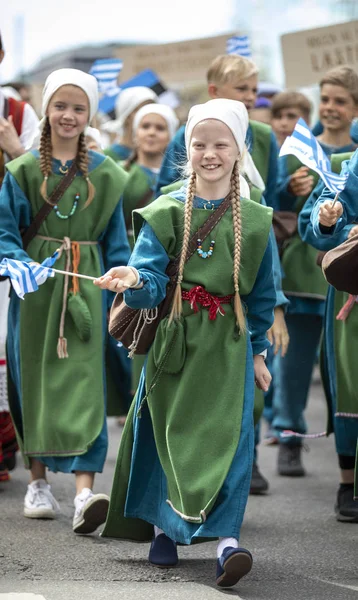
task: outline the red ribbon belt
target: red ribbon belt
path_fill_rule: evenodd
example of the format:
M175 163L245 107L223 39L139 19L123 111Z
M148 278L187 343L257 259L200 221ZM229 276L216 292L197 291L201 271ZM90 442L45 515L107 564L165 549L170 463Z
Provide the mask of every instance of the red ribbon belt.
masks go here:
M229 295L222 297L215 296L206 291L204 287L200 286L196 286L187 291L182 291L182 299L190 302L191 309L192 308L196 314L199 310L198 303L205 308L209 308L209 320L215 320L218 313L223 316L225 312L221 304L230 304L233 297L233 295Z

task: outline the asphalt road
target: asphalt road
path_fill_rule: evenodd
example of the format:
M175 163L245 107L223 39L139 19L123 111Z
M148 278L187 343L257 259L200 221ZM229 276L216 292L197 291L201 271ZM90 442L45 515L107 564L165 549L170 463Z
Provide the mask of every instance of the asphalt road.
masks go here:
M158 570L147 564L148 545L102 539L98 534L77 537L72 533L71 524L73 513L73 476L50 474L53 490L63 512L56 521L37 521L22 517L22 505L28 476L22 466L17 467L10 483L0 485L0 600L119 600L126 598L135 600L218 599L226 595L248 600L358 600L358 524L337 523L333 508L339 477L332 438L309 441L310 451L303 456L308 473L307 478L292 480L276 476L277 448L260 446L259 466L270 481L270 493L264 497L250 497L246 518L242 531L241 544L253 552L254 564L252 572L230 591L222 591L215 587L215 542L188 548L179 547L180 566L173 570ZM110 492L114 466L121 430L112 418L109 422L110 434L110 449L105 471L97 480L96 491ZM308 411L310 432L325 430L325 407L320 386L316 383L312 388Z

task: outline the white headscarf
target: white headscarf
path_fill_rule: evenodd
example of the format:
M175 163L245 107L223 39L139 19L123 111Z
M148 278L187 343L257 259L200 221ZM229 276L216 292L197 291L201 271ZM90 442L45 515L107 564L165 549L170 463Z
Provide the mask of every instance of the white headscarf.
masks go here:
M101 131L100 133L99 129L88 126L86 129L86 135L94 141L98 147L98 148L103 149L103 144L101 136Z
M73 85L78 87L84 91L88 98L89 104L89 123L95 115L98 109L98 84L96 78L89 74L77 69L64 68L52 72L48 77L45 83L42 96L42 117L46 117L46 113L50 100L56 91L63 86L68 85Z
M190 142L194 127L203 120L213 119L221 121L229 128L233 135L239 150L242 163L242 170L250 180L250 182L262 191L265 189L265 185L249 153L246 148L245 142L249 121L247 110L244 104L238 101L227 99L214 99L202 104L193 106L189 113L185 131L185 140L188 158L189 154Z
M38 148L42 130L46 121L46 113L50 100L56 91L63 86L68 85L73 85L78 87L84 91L87 96L89 103L89 123L96 113L98 108L98 86L96 78L80 70L74 69L67 68L54 71L47 77L42 94L42 118L39 124L39 128L30 144L30 148Z
M125 122L132 112L138 108L143 102L149 101L152 103L158 102L158 95L151 89L144 86L136 86L128 88L121 91L116 102L115 109L116 119L109 121L102 126L102 129L109 132L121 134L122 133Z
M139 109L134 118L133 125L133 136L135 136L137 130L141 122L144 117L150 114L155 114L159 115L164 118L167 124L169 132L170 139L172 139L179 125L179 120L175 113L173 109L166 105L160 104L156 104L152 103L144 106Z

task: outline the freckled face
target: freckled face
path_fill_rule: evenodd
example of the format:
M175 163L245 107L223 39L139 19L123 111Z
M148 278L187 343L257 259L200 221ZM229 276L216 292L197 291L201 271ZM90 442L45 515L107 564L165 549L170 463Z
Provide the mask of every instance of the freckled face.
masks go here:
M58 89L51 98L47 111L47 115L51 126L52 133L59 138L64 139L72 139L78 136L83 132L89 121L89 104L88 97L82 89L76 86L70 85L65 85Z
M199 123L194 127L190 143L189 157L193 169L199 178L206 182L230 181L231 176L234 165L239 155L238 147L231 131L223 122L213 119L209 119Z

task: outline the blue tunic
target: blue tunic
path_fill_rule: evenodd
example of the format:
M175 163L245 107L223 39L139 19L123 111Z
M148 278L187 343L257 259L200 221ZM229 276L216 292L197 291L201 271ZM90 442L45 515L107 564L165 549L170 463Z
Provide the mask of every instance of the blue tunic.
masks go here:
M190 523L180 518L167 503L166 479L157 454L151 421L147 406L142 407L141 418L134 416L134 442L131 465L131 470L125 509L125 517L139 518L163 529L168 536L183 544L190 544L195 538L211 538L221 536L239 537L250 486L254 444L253 425L253 354L259 354L270 346L265 334L272 324L272 311L276 301L276 293L274 287L272 273L272 248L269 240L254 286L250 294L242 298L248 309L248 322L250 334L247 338L248 351L245 378L243 417L240 441L229 472L219 494L216 504L203 524ZM144 285L140 290L127 290L124 295L125 302L133 308L153 308L164 298L168 279L165 272L169 259L168 255L149 224L145 223L141 230L129 264L138 269ZM144 366L137 394L135 416L145 393L145 368ZM205 200L195 198L194 207L203 209ZM184 202L185 194L181 190L171 195ZM148 471L152 474L149 480L143 475ZM147 471L143 466L148 462L151 466ZM214 209L220 204L221 200L214 202Z
M292 175L288 172L288 160L286 155L278 158L278 191L280 210L285 211L295 211L295 204L298 198L290 193L288 189L290 181ZM287 314L307 314L318 315L323 317L325 309L325 301L316 299L291 296ZM321 142L319 143L328 157L332 154L340 154L352 151L353 145L340 147L329 146ZM312 192L311 198L318 198L321 192L320 181Z
M335 433L337 450L338 454L355 456L358 433L358 419L335 417L336 409L336 381L335 358L334 325L335 315L335 289L329 285L324 320L324 343L325 351L324 355L325 365L325 371L328 376L328 384L329 388L328 399L334 420L333 428ZM303 240L319 250L327 251L346 241L353 224L343 226L344 219L340 219L340 227L332 228L333 233L325 233L321 231L318 219L319 206L328 196L332 196L321 181L317 186L315 193L310 196L299 216L299 233ZM354 187L351 180L349 189L352 194ZM354 196L358 197L358 184Z
M28 227L31 220L31 206L29 201L13 176L8 172L5 177L0 196L0 211L2 226L0 233L0 241L1 255L18 260L29 262L30 258L23 248L19 232L19 226ZM105 230L99 240L103 248L103 257L100 253L102 272L119 265L127 264L130 253L125 227L122 208L122 203L118 200L118 204ZM83 471L102 472L108 445L106 419L105 413L101 432L88 452L80 456L68 457L38 457L51 470L65 472ZM8 345L9 365L13 381L15 385L21 412L20 354L20 299L12 292L11 301L9 309ZM89 150L89 172L101 164L106 157L98 153ZM103 303L103 331L107 332L107 311L111 305L114 294L107 294L107 304ZM61 161L53 158L52 169L53 173L60 174ZM70 168L72 161L69 161L65 164ZM32 151L35 156L39 156L38 151Z

